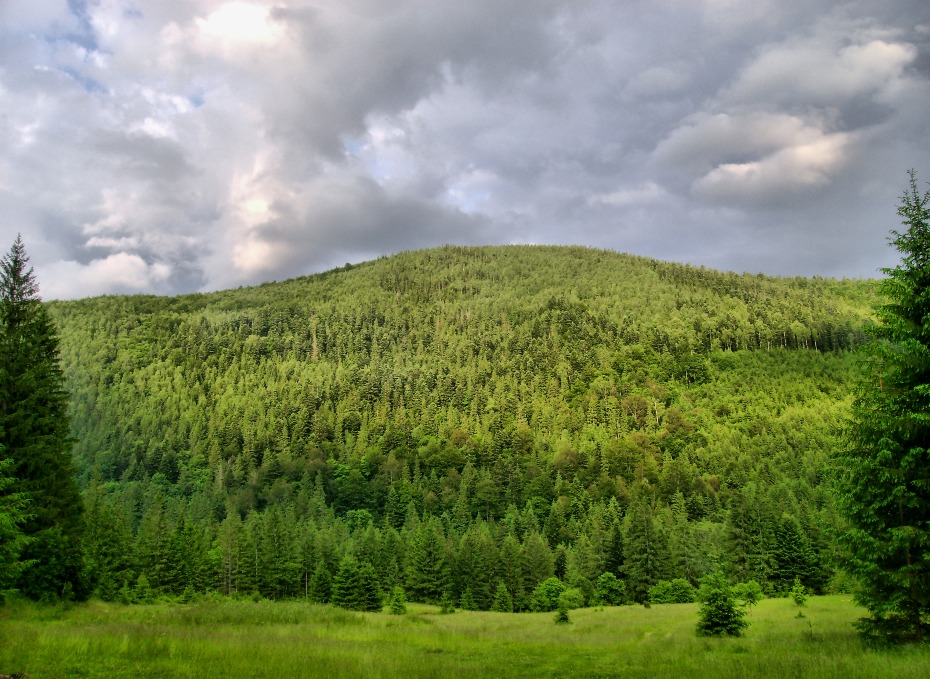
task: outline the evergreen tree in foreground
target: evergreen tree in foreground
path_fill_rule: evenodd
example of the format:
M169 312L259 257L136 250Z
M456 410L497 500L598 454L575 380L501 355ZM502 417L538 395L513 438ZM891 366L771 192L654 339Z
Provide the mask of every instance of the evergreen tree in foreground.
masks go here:
M697 633L701 636L740 636L749 623L744 619L746 614L745 609L739 606L728 582L724 575L719 570L706 576L702 579L699 597L702 603L699 613L699 622L697 626Z
M13 589L21 573L27 565L21 560L20 555L28 542L28 537L22 533L21 526L28 518L27 507L28 503L22 494L7 493L7 489L13 484L14 479L6 474L6 470L12 464L10 459L0 459L0 603L3 603L5 596Z
M851 557L849 567L863 585L856 599L868 609L872 618L861 621L861 631L888 640L925 639L930 613L930 191L920 195L914 171L898 211L906 230L892 232L892 243L903 256L900 265L883 270L887 277L880 286L888 302L877 310L879 323L866 350L868 374L854 404L848 445L838 458L840 502L851 525L843 537Z
M13 461L9 473L15 479L9 491L26 494L33 515L23 524L23 531L30 539L22 554L24 560L33 562L20 575L18 588L31 598L81 597L86 594L82 568L83 508L72 465L67 402L59 360L59 342L54 328L38 296L38 287L21 239L17 237L9 252L0 261L0 437L1 457Z

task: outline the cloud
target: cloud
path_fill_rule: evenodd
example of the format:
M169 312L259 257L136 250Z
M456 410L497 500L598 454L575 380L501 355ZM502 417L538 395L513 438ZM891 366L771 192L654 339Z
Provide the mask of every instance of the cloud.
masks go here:
M503 0L447 1L171 0L143 3L124 0L5 0L0 9L0 243L22 233L46 290L69 296L121 291L171 293L233 286L292 276L396 251L445 243L580 243L728 268L787 273L870 275L887 262L885 240L908 167L930 166L925 114L930 106L930 13L924 0L872 3L861 0L704 0L631 3Z
M131 293L148 291L168 279L171 274L170 266L163 263L148 263L139 256L120 252L101 259L95 259L86 264L70 261L53 262L42 267L37 273L42 281L41 290L44 299L69 299L113 293Z

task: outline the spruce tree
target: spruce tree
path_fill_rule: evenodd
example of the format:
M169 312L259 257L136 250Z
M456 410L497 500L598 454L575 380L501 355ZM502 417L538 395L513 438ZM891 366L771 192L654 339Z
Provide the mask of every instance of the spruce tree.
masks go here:
M451 583L450 568L445 549L441 525L435 518L421 524L413 535L407 556L406 573L407 590L414 600L424 602L438 602Z
M728 581L720 571L716 571L702 578L699 596L702 604L699 613L699 622L697 626L697 632L699 636L740 636L749 623L745 620L746 610L738 605Z
M313 576L309 584L309 591L308 595L310 600L316 603L329 603L332 595L332 577L328 568L325 560L321 560L315 571Z
M347 554L342 560L338 571L333 580L331 603L339 607L351 610L364 610L364 595L361 582L359 565L355 558Z
M0 261L0 429L0 444L3 458L12 460L11 476L15 479L10 491L26 494L31 502L32 516L23 525L23 531L30 539L23 552L24 559L33 563L20 574L19 589L31 598L81 597L87 594L82 559L83 508L73 469L67 401L59 358L59 341L52 323L39 297L37 283L21 240L18 236L9 252Z
M505 612L512 613L514 608L513 599L511 595L503 581L499 581L492 606L491 610L497 612Z
M869 610L872 618L862 621L861 631L888 640L925 639L930 621L930 429L930 229L930 191L919 193L915 172L911 171L909 186L897 211L906 229L892 232L891 244L903 255L897 267L883 269L882 291L887 302L876 311L879 321L865 350L866 375L855 400L847 445L838 458L838 497L850 524L842 537L850 554L849 569L862 583L856 599Z
M7 489L13 484L14 479L6 474L6 470L11 464L11 460L0 459L0 604L4 601L6 595L12 591L21 573L28 564L23 561L20 556L29 539L20 528L28 517L28 503L22 493L7 493Z

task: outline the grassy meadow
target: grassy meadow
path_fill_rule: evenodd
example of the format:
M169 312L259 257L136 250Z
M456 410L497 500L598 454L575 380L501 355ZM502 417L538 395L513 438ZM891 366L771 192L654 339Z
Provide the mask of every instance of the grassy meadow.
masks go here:
M571 625L554 625L552 614L508 614L462 611L442 616L435 607L413 604L405 616L355 613L310 604L229 601L131 606L94 602L68 607L45 607L18 601L0 609L0 674L24 673L31 679L79 677L475 677L780 677L905 678L930 677L930 647L879 651L863 647L850 624L862 613L846 596L811 597L804 609L805 618L796 618L797 608L789 599L765 600L752 609L747 635L736 640L696 637L697 604L635 606L571 611Z

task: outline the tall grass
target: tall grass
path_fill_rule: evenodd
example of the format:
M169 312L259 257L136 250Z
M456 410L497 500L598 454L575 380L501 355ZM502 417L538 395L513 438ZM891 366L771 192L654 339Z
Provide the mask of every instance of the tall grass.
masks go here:
M836 677L844 679L886 677L901 679L930 676L930 648L912 647L890 651L869 650L860 643L850 623L862 613L844 596L811 598L801 619L796 617L797 607L788 599L765 600L752 609L747 635L736 640L696 637L697 605L664 605L574 610L569 625L555 625L551 614L511 614L464 612L441 616L435 607L410 605L408 615L350 613L329 607L295 603L212 601L186 605L124 606L94 602L69 608L44 607L17 601L0 610L0 674L26 673L31 679L81 677L498 677Z

